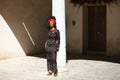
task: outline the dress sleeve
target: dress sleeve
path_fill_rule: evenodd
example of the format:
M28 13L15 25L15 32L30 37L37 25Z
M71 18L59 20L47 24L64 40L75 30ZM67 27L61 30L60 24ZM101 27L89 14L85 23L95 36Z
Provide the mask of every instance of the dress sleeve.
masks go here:
M60 33L58 29L56 32L56 47L59 48L60 44Z

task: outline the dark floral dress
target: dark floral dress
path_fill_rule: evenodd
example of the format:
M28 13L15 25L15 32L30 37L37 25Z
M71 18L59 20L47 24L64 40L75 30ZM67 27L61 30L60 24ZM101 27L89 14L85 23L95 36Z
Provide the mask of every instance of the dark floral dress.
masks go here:
M47 38L45 49L46 47L46 51L47 65L47 69L53 71L51 72L57 73L57 63L56 59L57 57L57 53L60 43L60 34L58 29L54 29L56 30L49 30L48 35L48 40Z

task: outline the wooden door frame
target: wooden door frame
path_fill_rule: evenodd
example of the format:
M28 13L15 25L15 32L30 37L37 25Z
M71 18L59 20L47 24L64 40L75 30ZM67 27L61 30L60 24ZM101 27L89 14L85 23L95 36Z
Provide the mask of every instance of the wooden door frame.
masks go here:
M87 14L88 16L88 6L84 6L83 9L83 54L89 54L90 50L89 52L88 45L88 39L89 41L88 36L88 26L85 24L88 24L88 20L87 22L88 18ZM102 51L97 52L101 54L102 52L105 56L106 54L106 49L108 48L105 47L105 51L103 52L104 51L100 52ZM106 33L105 37L107 38L107 25L106 26ZM107 42L105 40L105 46L106 44ZM106 16L107 18L107 14L106 12ZM96 6L95 4L94 6ZM104 4L103 6L105 6ZM86 15L87 17L85 17ZM107 20L106 23L107 24ZM90 4L90 6L91 6L91 5ZM92 4L92 6L93 6L93 5ZM98 4L98 6L99 6L99 5ZM106 9L106 11L107 11L107 10Z

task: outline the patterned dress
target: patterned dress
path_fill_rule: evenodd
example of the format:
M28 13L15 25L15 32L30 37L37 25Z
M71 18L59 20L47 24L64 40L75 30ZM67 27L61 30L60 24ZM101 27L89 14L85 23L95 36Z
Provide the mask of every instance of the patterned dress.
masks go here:
M57 56L57 50L58 52L57 48L59 48L60 42L60 34L58 29L54 29L56 30L49 30L48 35L48 40L47 38L45 49L46 47L46 51L47 65L47 69L53 71L51 72L57 73L57 64L56 60Z

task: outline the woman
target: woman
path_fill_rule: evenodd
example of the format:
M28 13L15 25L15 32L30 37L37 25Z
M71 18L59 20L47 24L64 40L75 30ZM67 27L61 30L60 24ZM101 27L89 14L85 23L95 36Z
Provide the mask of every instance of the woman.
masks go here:
M60 39L60 34L58 29L56 29L56 20L54 16L53 16L49 18L48 21L49 27L48 38L45 44L46 52L47 63L48 75L52 75L53 72L55 77L56 76L57 76L58 71L57 68L57 60L56 62L57 55L57 51L59 51Z

